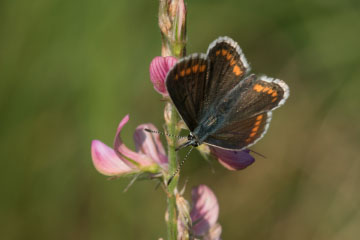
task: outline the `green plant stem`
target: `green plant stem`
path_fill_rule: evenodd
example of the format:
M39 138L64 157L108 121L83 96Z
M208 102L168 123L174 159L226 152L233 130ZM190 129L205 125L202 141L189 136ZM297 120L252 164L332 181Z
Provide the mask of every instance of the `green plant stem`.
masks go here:
M178 182L178 175L172 179L171 183L167 186L168 198L167 205L168 219L167 223L168 239L171 240L177 240L177 227L176 196L174 190L176 189ZM171 137L169 138L168 147L169 169L169 174L167 180L169 179L176 170L177 166L177 160L176 162L177 155L175 150L177 138L173 137L179 133L176 127L178 120L177 112L174 106L172 106L171 113L171 120L168 126L168 130Z
M159 0L159 26L161 31L162 41L162 56L173 56L180 59L185 53L186 35L186 13L185 6L182 0ZM168 240L177 240L177 216L176 193L179 178L178 174L172 178L171 183L166 186L167 198L167 230ZM167 183L177 169L177 155L175 150L177 141L176 137L179 133L180 129L177 125L178 121L178 114L174 106L172 104L170 118L167 122L167 131L171 137L168 137L168 158L169 162L168 173L166 177L166 181Z
M170 137L169 136L168 149L169 169L169 173L167 177L167 181L170 179L177 168L177 154L175 150L176 146L177 140L176 136L181 132L177 126L178 120L178 114L175 107L171 104L171 119L167 127ZM177 240L177 215L176 196L174 191L177 187L179 179L179 174L177 174L172 180L170 184L167 186L168 200L167 205L168 219L167 223L168 239L171 240ZM180 58L184 52L185 47L185 43L180 43L176 41L174 42L170 42L170 46L171 50L173 56Z

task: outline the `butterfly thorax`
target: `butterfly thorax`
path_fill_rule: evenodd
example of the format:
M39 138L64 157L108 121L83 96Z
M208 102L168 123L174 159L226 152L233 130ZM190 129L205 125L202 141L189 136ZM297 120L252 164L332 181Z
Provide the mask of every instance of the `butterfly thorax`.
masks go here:
M205 114L205 117L201 120L199 125L195 128L193 132L193 136L197 138L199 145L203 143L206 138L210 135L216 132L223 124L226 121L227 117L225 112L225 114L215 110L212 110Z
M189 145L191 145L195 147L199 146L201 144L198 139L199 138L195 137L191 132L188 136L188 141Z
M236 92L237 88L235 88L225 96L216 101L218 103L212 106L208 111L204 113L202 118L199 123L199 124L194 130L192 134L198 139L199 145L203 143L205 139L209 136L214 133L222 127L223 127L225 122L228 121L229 112L232 111L237 104L238 98L233 97L234 94L239 94Z

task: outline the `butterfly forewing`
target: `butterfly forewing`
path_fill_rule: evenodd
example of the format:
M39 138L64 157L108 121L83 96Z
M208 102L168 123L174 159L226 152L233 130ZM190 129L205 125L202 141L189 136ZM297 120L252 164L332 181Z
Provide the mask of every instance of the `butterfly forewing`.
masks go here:
M179 61L169 72L166 79L166 84L169 94L179 113L188 127L190 131L194 130L198 124L205 101L205 94L206 96L205 88L207 77L208 79L209 61L204 54L193 54Z
M233 88L240 82L242 78L250 69L246 59L237 43L231 39L227 37L221 37L210 44L207 54L207 56L210 60L210 76L206 84L206 93L207 104L211 104L218 101L229 91Z

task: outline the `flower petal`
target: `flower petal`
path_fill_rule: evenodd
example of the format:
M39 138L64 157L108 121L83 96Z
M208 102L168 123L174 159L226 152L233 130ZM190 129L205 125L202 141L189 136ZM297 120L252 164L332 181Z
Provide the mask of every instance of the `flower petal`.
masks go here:
M178 234L177 239L180 240L185 239L189 239L189 230L192 224L190 214L190 205L186 199L180 194L176 194L176 203L178 211L177 225L178 229Z
M190 214L192 221L193 225L192 229L194 234L197 236L201 236L205 234L216 224L218 218L219 210L219 206L215 194L205 185L200 185L192 189L192 200L193 206Z
M220 240L221 238L222 228L220 224L216 223L213 227L211 227L210 231L204 236L203 240Z
M226 168L230 170L240 170L245 168L252 164L255 160L254 157L253 157L249 154L250 150L246 149L246 150L239 151L227 150L215 147L210 147L211 151L222 165Z
M145 128L150 129L156 131L158 131L156 127L152 124L142 124L137 127L134 134L134 139L136 150L137 152L141 152L149 157L155 162L161 166L166 167L167 167L168 159L165 152L164 148L160 139L160 135L158 134L151 133L144 130Z
M126 147L122 140L120 136L120 133L124 125L128 122L129 118L129 115L126 115L121 121L118 126L114 142L114 149L116 154L121 158L129 165L132 165L129 161L124 158L127 158L133 160L138 163L142 166L148 166L153 164L154 162L151 158L141 153L138 153L133 151Z
M98 140L93 140L91 146L91 151L93 163L96 169L101 173L105 175L110 176L119 175L129 173L134 171L134 169L127 165L122 159L118 157L114 150Z
M165 79L168 72L173 66L176 63L177 59L173 57L169 56L170 57L159 57L159 56L154 58L150 64L150 68L149 69L151 82L152 82L156 91L157 91L164 96L168 95L165 84Z
M179 0L178 3L176 15L175 19L179 20L178 21L176 25L177 25L177 31L178 29L177 36L181 36L185 34L184 33L186 30L185 22L186 20L186 8L185 4L183 0Z

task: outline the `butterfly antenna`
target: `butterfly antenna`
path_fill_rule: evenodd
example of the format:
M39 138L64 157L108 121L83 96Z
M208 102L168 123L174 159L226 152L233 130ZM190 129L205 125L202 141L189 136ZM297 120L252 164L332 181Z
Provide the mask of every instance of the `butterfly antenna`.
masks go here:
M185 162L190 154L194 147L192 145L190 149L187 153L184 158L180 163L178 167L171 177L169 179L167 183L167 185L169 185L173 179L178 173Z
M188 137L182 136L180 136L166 133L154 130L148 129L149 128L144 128L144 130L148 132L157 134L164 135L171 137L175 137L179 139L187 138Z
M249 149L250 151L266 159L266 156L263 155L258 152L257 152L253 150Z

